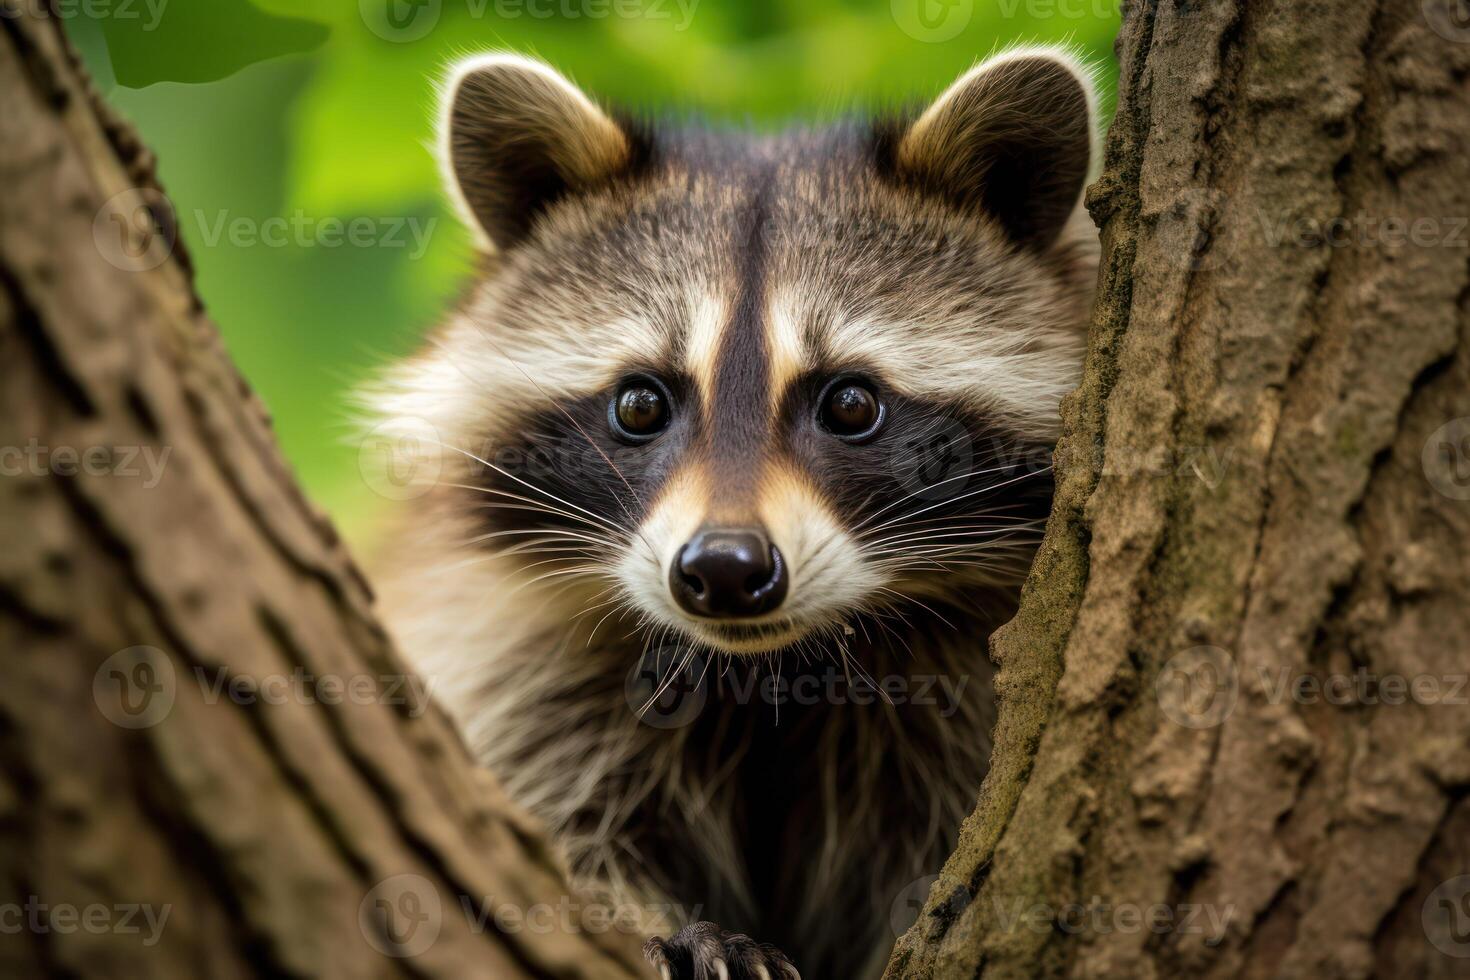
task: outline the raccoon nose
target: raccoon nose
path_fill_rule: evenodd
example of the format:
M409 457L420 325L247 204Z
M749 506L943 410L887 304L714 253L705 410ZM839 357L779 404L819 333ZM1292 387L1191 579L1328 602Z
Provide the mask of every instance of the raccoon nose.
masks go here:
M679 606L693 615L708 617L753 617L773 610L781 604L787 594L787 574L783 557L764 532L757 530L707 530L698 534L680 550L671 568L670 588Z

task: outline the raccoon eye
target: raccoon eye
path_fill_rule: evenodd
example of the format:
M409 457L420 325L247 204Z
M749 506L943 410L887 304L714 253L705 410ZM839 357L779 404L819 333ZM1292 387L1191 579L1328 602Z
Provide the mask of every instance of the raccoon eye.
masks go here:
M833 379L820 397L819 421L829 433L850 442L861 442L873 436L881 425L885 414L883 405L870 383L863 379L848 377Z
M667 426L670 414L669 399L662 386L648 378L639 377L626 381L619 389L609 407L609 420L615 434L626 441L637 443L650 441Z

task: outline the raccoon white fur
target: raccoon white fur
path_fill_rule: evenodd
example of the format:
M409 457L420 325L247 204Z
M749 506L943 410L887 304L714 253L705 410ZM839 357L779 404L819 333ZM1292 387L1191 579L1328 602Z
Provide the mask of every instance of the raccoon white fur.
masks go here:
M548 66L513 54L488 54L459 63L445 86L442 151L448 184L480 238L483 266L461 304L421 354L398 367L374 401L380 416L421 427L419 471L434 478L408 505L380 561L384 611L397 638L459 722L475 753L555 835L583 889L647 911L648 955L667 977L877 977L895 938L890 913L902 890L941 866L986 772L994 710L986 637L1010 615L1050 506L1049 458L1061 397L1078 379L1096 270L1096 236L1079 203L1095 147L1092 74L1065 51L1022 48L979 64L922 111L774 135L685 123L654 124L607 112ZM663 931L659 907L693 918Z

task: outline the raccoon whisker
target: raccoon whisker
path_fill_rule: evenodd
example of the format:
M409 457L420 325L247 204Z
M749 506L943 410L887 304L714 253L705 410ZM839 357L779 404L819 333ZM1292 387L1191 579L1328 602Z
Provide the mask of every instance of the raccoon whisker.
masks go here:
M912 513L903 518L899 518L873 529L872 533L876 533L902 521L933 510L938 507L951 505L982 493L997 491L1022 480L1028 479L1051 470L1050 465L1043 469L1023 474L1017 477L962 494L955 498L935 503Z
M506 530L477 535L466 540L465 544L474 544L499 538L532 535L539 535L548 540L576 540L605 545L619 545L613 539L603 536L595 535L583 530L569 530L556 527L541 527Z
M877 546L914 539L934 536L955 537L980 533L996 534L1003 533L1011 533L1032 528L1040 528L1044 522L1032 520L1017 520L1007 523L994 524L988 523L937 523L930 527L903 527L896 533L864 543L870 546Z
M981 470L971 470L922 487L907 494L888 504L853 527L853 533L859 532L874 520L917 496L931 493L937 488L958 480L967 480L1013 469L1018 464L1009 464Z
M887 566L907 567L907 563L910 558L917 558L924 561L942 571L950 571L950 569L942 563L926 556L892 550L884 552L870 553L871 559L876 564Z
M875 609L873 613L873 622L891 636L898 640L909 655L910 659L914 659L914 654L912 648L902 635L893 629L885 620L890 617L882 611Z
M615 613L617 613L617 608L615 604L602 618L592 628L592 632L587 634L587 648L591 650L592 641L597 635L597 630L603 629L603 624ZM581 617L587 616L589 610L585 610L578 614L572 619L581 619ZM603 605L609 605L609 602L603 602Z
M957 629L949 620L924 602L896 590L885 587L879 587L879 591L893 595L904 601L912 603L930 613L952 630Z
M568 569L560 569L544 573L518 585L509 592L505 594L504 598L509 599L523 590L540 582L559 577L570 575L587 575L593 577L607 573L599 566L593 565L584 565ZM576 560L571 558L551 559L551 561L561 561Z
M684 670L692 660L696 652L696 648L692 644L683 658L669 672L649 700L640 711L640 715L648 709L662 695L674 678ZM676 650L676 658L682 652Z
M524 571L556 562L561 562L579 560L584 560L589 556L583 555L568 555L546 559L523 566L517 571ZM501 556L497 553L483 556L468 560L462 565L471 565L491 560Z
M626 533L627 529L552 493L544 488L535 485L494 464L482 459L474 454L441 441L440 446L460 454L532 490L601 523L606 524L614 530ZM487 492L507 493L503 491L492 491L487 488L477 488L471 487L467 489L477 489Z
M597 603L596 601L612 589L605 589L590 599L588 603L595 603L584 608L572 618L573 622L608 606L615 606L623 598L617 595Z
M1006 531L1000 536L976 533L916 539L891 543L881 548L870 549L869 553L881 560L894 557L900 558L919 555L941 555L947 552L964 553L990 548L1015 547L1025 546L1034 548L1041 540L1040 535L1022 535L1012 531Z
M854 688L852 676L852 671L856 671L859 680L865 683L878 692L883 699L891 705L893 703L889 694L851 655L845 647L839 646L838 650L844 670L845 679L850 690Z
M572 514L563 514L558 511L535 503L525 504L494 501L481 501L476 504L477 509L519 511L545 515L549 518L557 518L577 521L581 533L589 534L594 532L603 533L607 530L602 526L583 520ZM553 523L548 522L533 528L528 529L526 533L540 533L559 532L564 530ZM483 488L465 487L492 495L496 492Z
M626 533L626 529L620 525L580 508L576 508L583 516L554 507L542 501L494 488L465 484L446 484L454 488L501 497L520 502L526 506L518 509L532 509L582 522L598 529ZM577 507L546 491L542 491L546 496L572 507ZM517 509L507 505L501 505L508 509Z
M591 437L571 413L566 410L559 399L552 398L538 382L516 361L507 354L494 340L487 337L487 342L494 348L526 378L549 403L554 405L583 437L617 476L627 489L634 505L639 502L638 494L615 463ZM625 516L635 526L635 533L642 535L637 529L637 519L626 503L619 500Z

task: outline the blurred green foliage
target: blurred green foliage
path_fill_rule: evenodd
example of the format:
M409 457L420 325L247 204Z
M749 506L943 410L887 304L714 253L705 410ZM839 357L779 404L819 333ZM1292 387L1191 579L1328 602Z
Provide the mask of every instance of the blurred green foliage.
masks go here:
M434 83L452 58L482 49L507 48L544 57L600 97L637 109L690 109L761 128L930 97L977 59L1016 42L1067 42L1102 65L1110 94L1119 0L91 0L70 6L68 26L105 94L134 121L159 156L161 173L198 271L198 286L243 371L272 411L281 442L308 490L358 545L368 542L383 505L360 475L350 393L389 360L412 350L453 296L472 259L471 244L445 205L432 152ZM379 232L372 242L334 233L331 219L366 221ZM408 228L430 233L421 248Z

